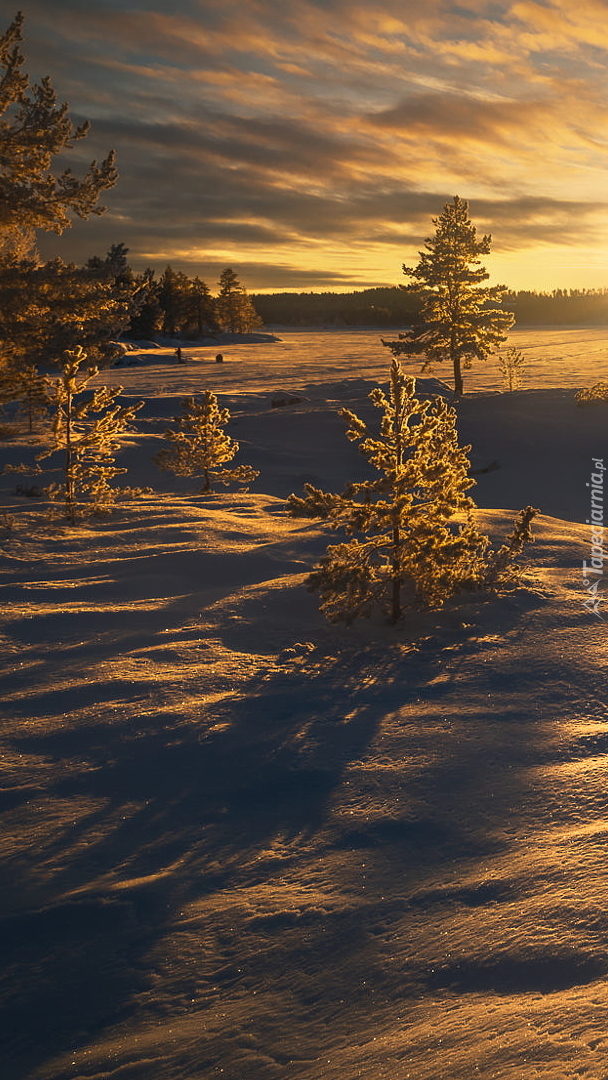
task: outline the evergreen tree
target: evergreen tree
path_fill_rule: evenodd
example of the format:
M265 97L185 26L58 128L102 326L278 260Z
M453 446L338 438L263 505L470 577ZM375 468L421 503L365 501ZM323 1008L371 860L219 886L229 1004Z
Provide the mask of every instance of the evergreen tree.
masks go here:
M510 347L503 353L499 355L499 369L503 377L505 385L510 392L512 392L520 387L521 383L521 377L525 364L525 357L523 353L514 347Z
M529 518L498 553L491 550L489 538L477 531L470 517L475 504L466 492L476 483L469 476L469 447L459 447L454 412L440 396L422 401L415 397L415 379L404 375L397 360L392 359L389 397L379 388L372 392L371 399L383 412L379 436L373 436L360 418L346 408L339 411L347 423L347 438L360 443L361 453L380 475L375 479L349 484L342 494L327 493L306 483L304 498L291 494L286 505L293 517L323 518L333 528L354 536L349 542L332 545L308 579L309 588L320 593L321 608L330 621L351 623L356 617L368 617L377 605L384 609L395 624L405 606L440 606L451 596L465 588L503 588L513 577L510 565L521 549L522 530L529 527Z
M219 333L220 327L217 317L215 302L212 296L208 285L197 276L190 283L189 296L188 327L192 327L195 333L201 336L205 334L212 335Z
M102 386L91 391L81 398L98 372L96 367L89 368L86 373L79 371L88 355L79 347L66 352L61 372L54 385L54 400L53 447L38 456L37 461L44 460L59 450L64 454L63 485L52 485L46 490L52 499L63 502L65 515L72 525L84 512L103 513L111 509L121 490L110 486L110 481L127 470L115 465L115 455L120 448L119 435L124 432L144 403L121 407L115 403L123 388ZM91 414L97 414L96 420Z
M113 280L116 285L131 285L135 279L127 258L129 250L123 243L112 244L105 258L94 256L87 261L86 269L98 276Z
M115 185L117 177L113 152L99 165L94 161L80 180L69 168L55 176L52 171L53 159L87 135L89 123L75 127L69 117L67 104L57 105L56 94L48 77L32 87L23 69L24 59L19 47L22 37L23 17L20 12L0 40L0 339L2 363L19 367L31 360L56 361L66 349L82 341L102 355L103 327L107 322L111 337L120 332L123 296L110 296L108 288L91 286L84 271L55 260L41 267L35 247L35 230L40 228L61 234L71 223L71 215L84 218L104 212L97 202L102 191Z
M226 486L232 483L248 484L260 474L248 465L242 465L229 469L222 466L234 458L239 449L239 444L223 431L230 419L229 409L219 409L217 398L212 392L205 391L198 402L193 396L183 399L183 414L173 420L178 426L178 430L168 429L163 436L171 445L154 456L155 463L161 468L181 476L203 477L202 493L210 493L212 482Z
M40 228L61 234L71 223L71 213L82 218L103 213L104 208L97 205L100 193L117 183L114 152L99 164L94 160L85 175L79 180L69 168L56 177L51 170L53 159L88 134L89 122L75 127L69 117L67 104L59 105L50 78L44 77L39 85L30 86L29 78L23 71L24 58L19 47L22 40L23 17L20 12L0 39L0 209L0 234L27 236L32 229Z
M39 373L36 367L31 365L21 369L9 368L0 373L0 405L17 400L20 404L20 412L27 417L29 433L34 432L34 424L36 419L40 419L48 414L50 407L50 398L46 378Z
M59 364L66 350L74 350L80 343L86 348L90 362L106 363L114 356L109 344L129 325L138 289L137 284L119 284L105 268L83 268L55 259L43 265L24 264L0 266L0 338L4 360L17 370L32 359L39 364Z
M169 264L160 278L157 289L157 297L163 314L162 331L166 335L174 336L181 332L182 328L187 321L191 296L190 291L190 282L186 274L174 270Z
M164 315L159 298L159 284L154 280L155 272L152 268L148 268L135 279L140 289L139 303L136 310L131 316L128 332L133 338L150 339L162 330Z
M425 241L426 251L420 252L420 261L414 269L403 266L404 274L414 280L405 289L422 295L421 325L399 335L399 341L383 342L395 356L416 356L424 353L427 359L426 367L434 361L450 360L453 366L455 395L459 398L463 392L462 368L469 369L474 358L484 360L491 351L506 340L504 332L514 323L513 315L496 307L506 292L506 286L483 286L479 284L490 276L480 262L480 255L490 253L491 235L477 239L476 230L469 217L467 202L455 196L452 203L446 204L441 215L432 221L436 228L435 236Z
M236 274L231 268L226 268L219 277L220 292L216 302L217 317L222 330L232 332L246 333L263 327L263 323Z

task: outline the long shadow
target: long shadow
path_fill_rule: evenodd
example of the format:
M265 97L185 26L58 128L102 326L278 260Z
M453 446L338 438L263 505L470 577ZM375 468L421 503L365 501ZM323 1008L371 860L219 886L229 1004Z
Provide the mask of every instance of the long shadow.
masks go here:
M41 810L90 804L92 808L3 865L1 939L5 961L4 1078L18 1080L55 1054L91 1042L108 1025L130 1018L140 992L148 989L148 954L172 931L181 906L220 890L266 880L265 854L277 838L290 844L293 857L314 842L316 854L364 851L374 869L365 900L387 920L404 918L404 902L421 911L443 902L479 906L510 897L509 886L466 886L451 892L402 883L410 872L474 861L501 848L494 827L510 814L515 826L523 790L518 766L544 754L533 717L524 714L536 674L521 675L519 658L496 659L489 672L483 643L462 641L463 653L417 650L408 653L397 645L334 648L333 654L245 687L238 698L201 707L201 725L179 724L171 713L138 717L137 705L126 706L123 719L66 732L13 738L13 751L48 756L68 766L37 795ZM353 827L335 826L330 807L350 765L365 758L384 718L399 711L403 754L418 767L408 774L401 794L385 811ZM297 946L298 961L325 972L329 982L315 993L315 1010L344 997L344 986L334 986L323 964L330 953L338 965L349 951L366 966L368 984L385 980L360 915L312 911L258 914L272 934L295 932L303 919L307 930ZM565 960L544 956L536 979L521 957L503 967L491 957L486 966L445 966L430 983L413 967L402 976L421 991L449 988L459 991L568 986ZM244 941L242 965L227 964L213 975L223 991L255 975ZM460 678L468 680L466 715L457 715ZM24 788L6 794L16 805L29 794ZM311 1004L296 992L294 1008L306 1011ZM501 777L500 798L490 789L497 771ZM437 739L446 737L446 748L431 754ZM580 979L593 977L580 957ZM519 679L519 699L512 695L516 675Z
M20 736L11 740L13 751L55 758L63 776L34 790L25 786L5 792L5 805L25 812L37 801L42 817L56 805L77 806L91 800L96 808L3 863L0 939L4 962L2 1035L4 1080L19 1080L51 1056L88 1041L108 1024L129 1016L136 995L146 986L145 955L168 932L179 905L238 880L243 868L278 835L307 838L323 827L330 798L350 760L363 756L376 730L391 682L399 694L398 673L388 662L377 694L359 689L332 660L313 677L295 670L287 688L283 678L269 679L245 696L214 709L214 723L226 726L204 738L190 726L176 727L172 716L138 718L136 707L121 721L52 734ZM107 887L108 876L126 885L118 890Z

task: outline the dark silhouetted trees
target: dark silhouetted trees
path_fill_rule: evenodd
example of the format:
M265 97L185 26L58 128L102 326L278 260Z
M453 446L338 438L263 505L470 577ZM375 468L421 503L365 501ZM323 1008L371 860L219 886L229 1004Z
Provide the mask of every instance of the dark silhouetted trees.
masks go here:
M221 329L225 331L245 333L261 328L263 324L261 319L248 296L246 290L233 270L229 267L222 272L219 283L220 291L215 305L218 319Z

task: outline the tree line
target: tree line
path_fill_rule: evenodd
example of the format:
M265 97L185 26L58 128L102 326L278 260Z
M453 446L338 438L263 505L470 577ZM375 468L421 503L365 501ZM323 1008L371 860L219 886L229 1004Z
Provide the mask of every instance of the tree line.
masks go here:
M120 335L137 339L152 339L160 335L179 338L193 338L216 335L224 331L248 333L264 326L234 270L228 267L221 273L218 296L214 297L207 284L198 277L191 278L168 265L157 279L152 268L135 275L127 262L128 249L122 244L114 244L104 258L92 257L83 268L56 258L43 264L30 254L28 259L0 256L0 340L4 362L17 367L32 361L51 366L59 363L66 351L84 347L92 363L105 367L114 355L113 341Z
M328 292L291 292L264 294L251 294L253 303L267 325L343 327L353 326L398 327L419 321L423 300L422 296L404 290L401 285L389 287L379 287L344 293ZM564 325L585 324L608 325L608 289L555 289L549 292L522 290L506 290L502 302L503 309L513 311L517 325Z
M192 338L215 335L221 332L247 333L263 328L264 323L235 272L230 266L220 274L218 295L214 297L205 281L197 276L192 278L168 265L157 280L153 269L146 270L140 279L144 286L141 302L131 317L127 334L137 338L149 338L159 334L173 337Z

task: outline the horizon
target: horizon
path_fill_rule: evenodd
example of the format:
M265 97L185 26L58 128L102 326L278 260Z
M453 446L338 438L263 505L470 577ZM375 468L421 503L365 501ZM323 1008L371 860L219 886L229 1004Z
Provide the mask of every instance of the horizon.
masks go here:
M59 161L79 174L114 148L118 156L119 183L105 195L106 215L77 222L62 236L42 235L40 255L81 263L122 241L136 270L167 264L213 283L225 265L233 265L249 292L350 291L399 283L402 264L411 265L433 229L432 221L455 194L466 200L479 234L492 234L492 251L485 261L491 281L518 290L604 288L608 278L608 202L606 198L605 77L608 41L597 0L584 0L573 9L562 0L519 3L481 1L469 7L434 0L425 7L388 0L352 6L333 0L322 8L306 0L279 9L269 0L250 7L239 0L178 0L168 13L162 0L134 0L126 6L105 0L85 9L75 0L30 0L25 17L23 50L32 83L49 74L60 102L68 100L73 121L91 120L91 133ZM5 28L16 13L5 4Z

